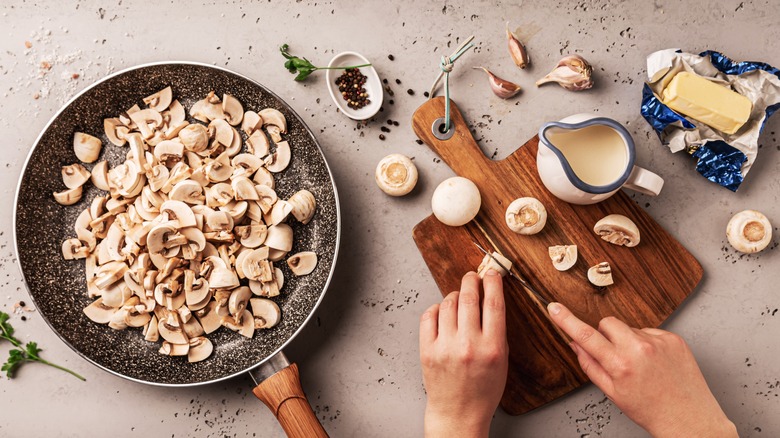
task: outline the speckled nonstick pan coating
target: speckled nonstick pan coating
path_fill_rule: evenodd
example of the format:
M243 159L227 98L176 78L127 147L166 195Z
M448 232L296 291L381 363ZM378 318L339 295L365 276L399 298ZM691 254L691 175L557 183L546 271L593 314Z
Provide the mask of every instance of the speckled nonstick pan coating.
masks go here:
M143 65L116 73L89 87L66 104L41 133L29 155L17 189L15 223L15 246L26 285L39 312L54 331L73 349L95 365L120 376L145 383L170 386L204 384L226 379L253 368L278 352L293 338L313 314L328 286L336 261L340 232L340 218L336 189L326 161L314 136L299 116L282 100L259 83L228 70L204 64L174 62ZM269 330L258 330L250 340L223 327L209 336L215 347L212 357L191 365L185 357L169 357L157 353L160 343L145 342L139 328L117 331L89 320L81 310L92 301L87 296L83 260L67 261L61 257L61 243L65 238L75 237L73 226L77 216L101 191L87 182L81 202L71 206L62 206L53 201L52 192L65 189L61 179L61 166L78 162L72 148L73 132L82 131L102 138L104 146L99 160L107 159L112 167L123 161L128 149L112 145L103 133L103 118L115 116L137 103L143 107L142 98L170 85L175 97L188 109L211 90L231 94L239 99L246 110L258 110L268 107L276 108L284 114L288 123L288 132L285 136L291 145L292 159L290 166L276 177L276 191L284 200L298 190L307 189L313 193L317 201L316 214L307 226L291 221L295 236L292 253L310 249L318 254L319 264L311 275L295 278L284 263L278 263L285 275L285 283L281 296L274 298L282 310L281 323Z

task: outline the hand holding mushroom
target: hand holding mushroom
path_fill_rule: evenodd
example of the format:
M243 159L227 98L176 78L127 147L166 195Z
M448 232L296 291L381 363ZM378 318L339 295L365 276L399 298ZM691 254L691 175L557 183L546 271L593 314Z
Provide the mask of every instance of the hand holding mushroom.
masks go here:
M463 278L460 292L452 292L439 304L432 305L422 316L420 323L420 353L423 371L423 379L428 398L425 414L425 436L487 436L491 420L503 392L507 376L508 362L508 352L502 279L495 271L489 270L483 281L484 299L480 305L480 278L474 271L466 274Z
M570 345L577 355L581 367L588 376L625 414L655 437L699 436L718 437L738 437L734 424L730 422L709 389L691 352L683 339L672 333L655 328L633 329L614 317L602 318L597 330L578 319L565 307L558 303L551 303L548 307L551 319L574 340Z

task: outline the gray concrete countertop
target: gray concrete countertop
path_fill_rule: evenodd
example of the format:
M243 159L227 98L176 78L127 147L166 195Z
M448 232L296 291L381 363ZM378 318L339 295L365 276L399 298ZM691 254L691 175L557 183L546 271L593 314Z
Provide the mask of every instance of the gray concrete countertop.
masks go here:
M691 159L662 147L638 112L647 54L662 48L679 47L692 52L715 48L738 60L757 60L780 66L780 14L777 1L633 1L591 0L536 2L460 1L239 1L157 2L134 0L86 1L9 0L0 5L0 130L4 150L0 156L0 310L11 313L15 302L29 300L13 252L12 208L16 182L33 141L51 117L72 95L110 72L150 61L191 60L224 66L258 80L286 99L311 127L321 143L340 190L344 215L342 251L334 282L315 318L286 352L301 368L304 386L319 418L332 436L420 436L425 399L418 360L417 325L419 314L440 296L412 240L411 227L430 213L429 200L435 185L453 173L424 146L416 145L409 118L437 73L439 56L449 54L460 39L475 33L478 49L460 59L452 76L452 96L470 122L485 153L500 160L533 135L542 123L579 112L595 111L623 122L637 139L638 163L664 176L667 185L659 198L635 198L700 260L707 274L698 290L664 326L687 338L717 398L744 436L780 436L779 329L778 250L741 257L726 244L724 228L732 213L747 208L759 209L780 225L780 115L773 118L762 133L760 157L737 195L698 177ZM39 341L45 357L81 372L87 383L37 363L24 366L15 380L0 380L0 436L214 436L283 436L272 415L252 395L248 377L201 387L174 389L145 386L115 377L89 364L60 341L35 311L11 318L21 339ZM321 72L298 84L284 69L277 47L285 41L297 53L325 65L335 53L351 49L367 56L396 93L375 122L359 125L336 112ZM591 385L520 418L497 412L491 433L496 436L577 437L632 437L645 435ZM375 187L373 173L377 160L393 151L413 156L421 174L419 187L407 198L389 198ZM595 66L595 89L573 94L553 85L536 90L532 81L546 73L562 54L579 52ZM534 63L528 71L518 71L505 51L504 22L521 27ZM490 94L484 73L469 68L483 64L526 88L518 98L504 102ZM387 118L401 122L378 139ZM4 359L9 345L0 343L0 356Z

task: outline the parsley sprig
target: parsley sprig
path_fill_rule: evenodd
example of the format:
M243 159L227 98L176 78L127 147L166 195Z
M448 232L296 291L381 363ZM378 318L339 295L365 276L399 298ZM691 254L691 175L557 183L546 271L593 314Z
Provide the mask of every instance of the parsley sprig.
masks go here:
M308 59L294 56L289 53L289 47L287 44L283 44L280 48L281 53L286 59L284 67L293 74L298 73L294 80L301 81L305 79L312 73L317 70L328 69L351 69L371 66L373 64L365 64L353 66L325 67L318 67L313 65Z
M24 362L38 362L61 370L71 374L84 382L86 379L73 371L45 360L40 357L40 353L41 349L38 347L36 342L29 342L25 345L13 336L14 332L14 328L8 323L9 315L0 311L0 339L4 339L10 342L14 347L9 352L9 356L5 363L0 368L0 372L5 372L8 378L13 378L16 371Z

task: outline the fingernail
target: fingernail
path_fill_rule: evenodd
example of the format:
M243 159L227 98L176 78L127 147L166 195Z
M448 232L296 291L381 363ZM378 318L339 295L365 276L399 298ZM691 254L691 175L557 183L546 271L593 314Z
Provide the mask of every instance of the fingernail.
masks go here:
M548 305L548 310L550 314L555 315L559 314L561 310L561 308L560 304L553 302Z
M490 269L487 271L487 275L490 276L496 276L500 274L496 271L492 269Z

